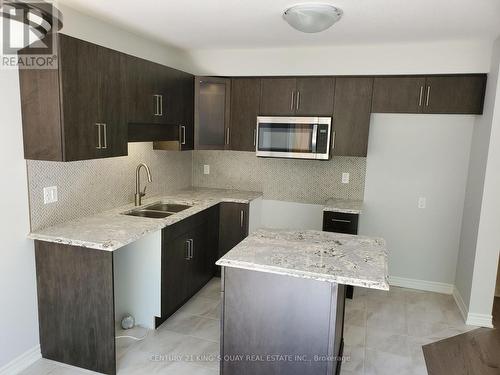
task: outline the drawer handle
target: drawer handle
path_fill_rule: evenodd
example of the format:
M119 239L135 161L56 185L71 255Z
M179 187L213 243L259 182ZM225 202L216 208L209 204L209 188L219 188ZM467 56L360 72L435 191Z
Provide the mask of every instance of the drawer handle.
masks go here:
M347 223L351 223L351 221L350 220L338 219L332 219L330 220L334 222Z
M190 254L191 256L191 245L190 240L186 240L185 242L186 246L186 253L185 260L189 260L191 259Z

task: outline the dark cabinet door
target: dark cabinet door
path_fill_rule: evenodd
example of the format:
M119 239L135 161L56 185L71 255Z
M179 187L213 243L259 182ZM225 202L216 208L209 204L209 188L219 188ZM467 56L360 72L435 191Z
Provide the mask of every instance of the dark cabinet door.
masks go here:
M127 155L128 151L127 146L127 127L125 98L123 94L127 88L123 79L125 72L125 56L119 52L99 46L98 50L97 67L99 79L98 100L99 109L97 118L101 126L101 146L97 151L97 157L110 157Z
M424 104L425 88L425 77L421 76L405 77L395 76L393 77L376 77L374 80L372 112L377 113L421 113Z
M458 114L482 114L486 83L486 75L481 74L479 75L436 76L429 76L426 81L425 96L425 103L423 107L423 112L427 113Z
M230 79L211 77L196 77L195 84L195 149L217 149L222 150L228 148L230 143L230 131L229 127L230 107Z
M230 145L232 150L241 151L255 151L256 133L256 119L259 113L261 83L261 79L257 78L234 78L231 82L231 119L230 126L231 134Z
M157 103L155 95L155 84L154 79L157 65L147 61L133 56L127 56L127 74L126 78L127 90L127 94L128 122L133 123L153 123Z
M190 74L184 73L181 80L181 95L183 102L183 117L180 123L180 136L181 150L194 150L194 76Z
M227 202L222 202L220 205L219 234L219 256L220 258L245 238L248 234L248 218L249 208L248 204Z
M373 78L365 77L341 77L336 79L336 84L333 123L333 155L344 156L367 156L367 151L370 121Z
M162 239L162 282L161 295L162 293L161 303L162 317L165 318L174 313L189 297L192 290L192 263L189 258L189 246L190 232L185 232L171 236L168 228L163 230Z
M302 78L297 78L295 104L295 109L296 115L305 116L332 116L333 111L335 87L335 78L331 77L300 77Z
M261 115L271 115L280 116L295 115L295 100L296 78L263 78L261 91L260 112Z
M98 71L95 64L98 60L98 46L87 42L63 35L59 35L60 49L60 64L59 69L62 98L63 131L64 141L63 150L64 160L69 161L90 159L98 157L99 138L98 102L99 98Z

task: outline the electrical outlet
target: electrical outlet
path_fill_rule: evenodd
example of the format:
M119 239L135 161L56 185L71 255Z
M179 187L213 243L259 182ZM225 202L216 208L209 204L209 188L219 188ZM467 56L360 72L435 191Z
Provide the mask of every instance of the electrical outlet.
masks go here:
M350 178L350 174L348 173L342 173L342 183L347 184L349 183Z
M204 165L203 167L203 171L205 175L209 175L210 173L210 165Z
M426 207L426 198L424 197L419 197L418 202L418 208L421 209L425 209Z
M52 186L50 187L45 187L43 190L44 204L46 204L53 203L58 201L58 197L57 186Z

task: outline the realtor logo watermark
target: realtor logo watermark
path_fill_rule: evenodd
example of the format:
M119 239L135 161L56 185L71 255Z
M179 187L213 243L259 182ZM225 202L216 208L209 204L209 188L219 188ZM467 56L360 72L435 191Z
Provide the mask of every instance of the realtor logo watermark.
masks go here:
M2 46L0 60L0 68L5 69L57 69L58 63L56 40L50 33L47 36L43 30L47 29L49 24L36 10L39 6L46 10L51 4L46 2L42 3L34 1L19 3L15 1L4 1L1 5L0 11L4 16L0 17L1 27L1 33ZM55 25L56 20L52 20L52 25Z

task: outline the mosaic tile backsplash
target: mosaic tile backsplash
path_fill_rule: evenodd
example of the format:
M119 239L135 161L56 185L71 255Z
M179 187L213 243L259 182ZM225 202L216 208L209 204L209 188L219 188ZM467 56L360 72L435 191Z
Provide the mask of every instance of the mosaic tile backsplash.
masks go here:
M216 151L193 151L193 185L203 187L236 189L262 191L265 199L317 204L323 204L329 198L337 198L363 200L366 168L366 158L356 157L334 157L328 161L317 161L293 159L281 159L259 158L253 152ZM350 174L350 184L341 183L343 171ZM210 165L210 174L206 175L202 172L205 164Z
M79 217L87 216L133 202L135 190L135 168L141 162L147 163L151 170L153 182L147 186L147 196L168 193L191 185L192 171L192 152L160 151L153 150L152 143L129 143L129 156L112 158L72 162L27 161L27 168L29 188L29 196L32 230L36 230ZM58 186L58 202L45 205L43 201L43 187ZM145 172L141 171L142 188L147 180Z

